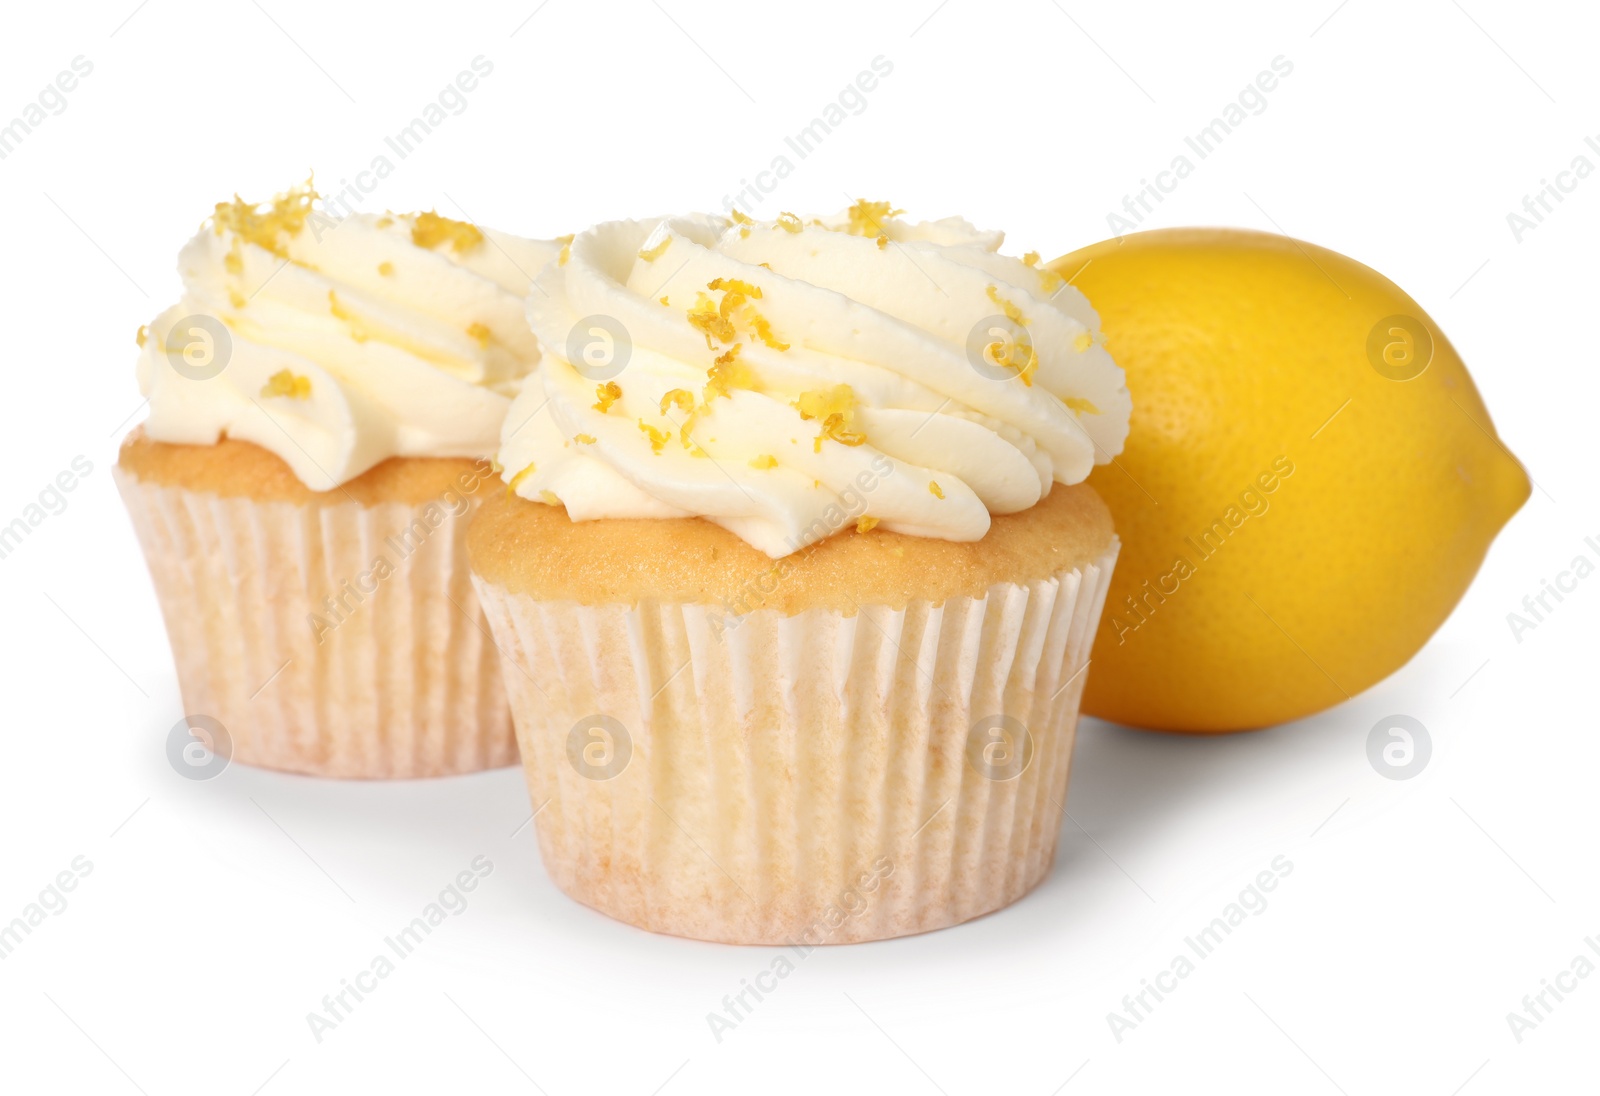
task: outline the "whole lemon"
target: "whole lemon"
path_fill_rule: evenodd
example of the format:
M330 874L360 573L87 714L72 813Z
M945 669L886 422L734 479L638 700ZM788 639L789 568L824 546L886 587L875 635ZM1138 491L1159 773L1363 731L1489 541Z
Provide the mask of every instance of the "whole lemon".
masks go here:
M1140 233L1094 245L1051 263L1099 310L1107 347L1126 373L1134 411L1126 450L1090 478L1114 514L1123 547L1096 641L1083 709L1118 723L1168 731L1221 732L1263 727L1315 713L1372 686L1407 662L1445 619L1470 583L1496 533L1529 496L1529 477L1501 442L1458 354L1421 307L1394 283L1347 256L1284 236L1228 229L1176 229Z

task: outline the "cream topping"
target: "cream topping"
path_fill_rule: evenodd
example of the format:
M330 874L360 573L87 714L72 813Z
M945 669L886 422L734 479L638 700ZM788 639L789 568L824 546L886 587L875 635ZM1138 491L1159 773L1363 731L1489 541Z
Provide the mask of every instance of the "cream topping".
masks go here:
M332 489L392 456L487 457L493 454L505 412L540 355L524 317L524 300L533 278L563 244L520 238L431 214L356 214L338 221L321 210L308 183L262 206L224 202L179 255L184 297L140 332L139 384L151 404L145 432L156 441L209 445L225 435L259 444L285 460L303 483L316 490Z
M860 203L836 217L805 220L786 213L770 223L697 216L603 223L575 237L564 261L547 266L528 302L528 318L545 354L505 421L498 461L516 494L564 507L573 519L702 516L725 527L775 559L852 524L957 541L981 539L993 514L1016 512L1037 503L1055 482L1075 483L1122 450L1131 406L1122 373L1101 344L1098 318L1081 293L1036 263L999 255L1002 234L981 232L958 218L914 225L884 203Z

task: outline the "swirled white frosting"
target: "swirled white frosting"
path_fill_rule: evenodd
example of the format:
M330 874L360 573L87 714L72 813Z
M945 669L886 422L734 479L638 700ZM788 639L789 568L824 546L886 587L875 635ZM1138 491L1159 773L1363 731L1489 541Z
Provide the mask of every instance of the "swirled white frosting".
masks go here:
M1131 405L1121 371L1100 344L1098 318L1081 293L1035 264L997 254L1002 235L980 232L959 218L915 225L896 220L885 205L861 203L843 215L804 223L788 214L770 223L699 216L601 224L575 237L567 260L547 266L528 302L528 317L545 355L506 418L499 455L506 480L525 498L564 505L572 519L703 516L776 559L851 524L955 541L981 539L993 515L1020 511L1041 500L1054 482L1075 483L1122 450Z
M506 410L538 358L538 347L524 319L524 299L534 275L560 251L561 243L523 239L435 216L355 214L339 221L321 212L309 187L283 194L268 206L225 202L179 254L184 296L142 331L137 377L150 406L145 432L156 441L210 445L224 435L253 442L281 457L303 483L316 490L332 489L392 456L487 457L493 454Z

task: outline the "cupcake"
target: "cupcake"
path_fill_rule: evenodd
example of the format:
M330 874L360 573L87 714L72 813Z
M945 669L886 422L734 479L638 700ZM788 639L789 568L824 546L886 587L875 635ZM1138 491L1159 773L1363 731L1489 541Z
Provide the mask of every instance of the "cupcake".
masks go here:
M706 940L807 946L894 937L958 923L1013 903L1046 876L1056 848L1084 672L1118 546L1105 505L1082 480L1121 449L1131 407L1121 372L1100 344L1097 317L1078 291L960 219L908 224L884 203L861 203L832 219L688 217L602 224L581 234L539 278L527 311L545 354L506 418L498 457L511 492L485 501L467 535L475 584L500 650L545 866L569 896L636 927Z
M251 765L326 776L384 778L435 776L512 764L516 747L498 660L469 579L464 540L468 516L496 479L491 462L504 416L539 354L522 312L532 278L562 245L509 236L431 213L333 216L308 183L266 203L223 202L179 255L184 297L139 332L138 380L149 406L147 420L124 441L114 474L149 565L172 647L188 723L213 727L211 748Z

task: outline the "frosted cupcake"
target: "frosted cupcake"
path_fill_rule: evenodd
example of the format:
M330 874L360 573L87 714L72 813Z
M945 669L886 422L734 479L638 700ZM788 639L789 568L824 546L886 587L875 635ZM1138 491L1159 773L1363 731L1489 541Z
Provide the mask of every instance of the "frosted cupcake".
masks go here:
M603 224L584 233L539 277L528 315L546 353L506 419L499 459L514 494L486 501L468 535L475 581L502 656L545 865L567 894L616 918L652 930L724 942L809 945L891 937L951 925L1008 905L1041 881L1054 857L1085 666L1118 545L1104 504L1081 480L1122 448L1130 408L1121 372L1099 344L1097 318L1079 293L1035 264L997 254L1001 239L958 220L905 224L883 204L863 203L834 219L724 222L703 217Z
M115 476L146 556L167 625L187 716L216 720L232 759L270 768L342 777L420 777L511 765L516 749L498 662L468 576L463 539L468 515L495 477L491 463L503 417L539 354L522 314L531 279L562 245L501 234L433 214L331 217L308 184L262 205L224 202L180 254L183 299L139 331L138 379L150 406L147 421L124 441Z

